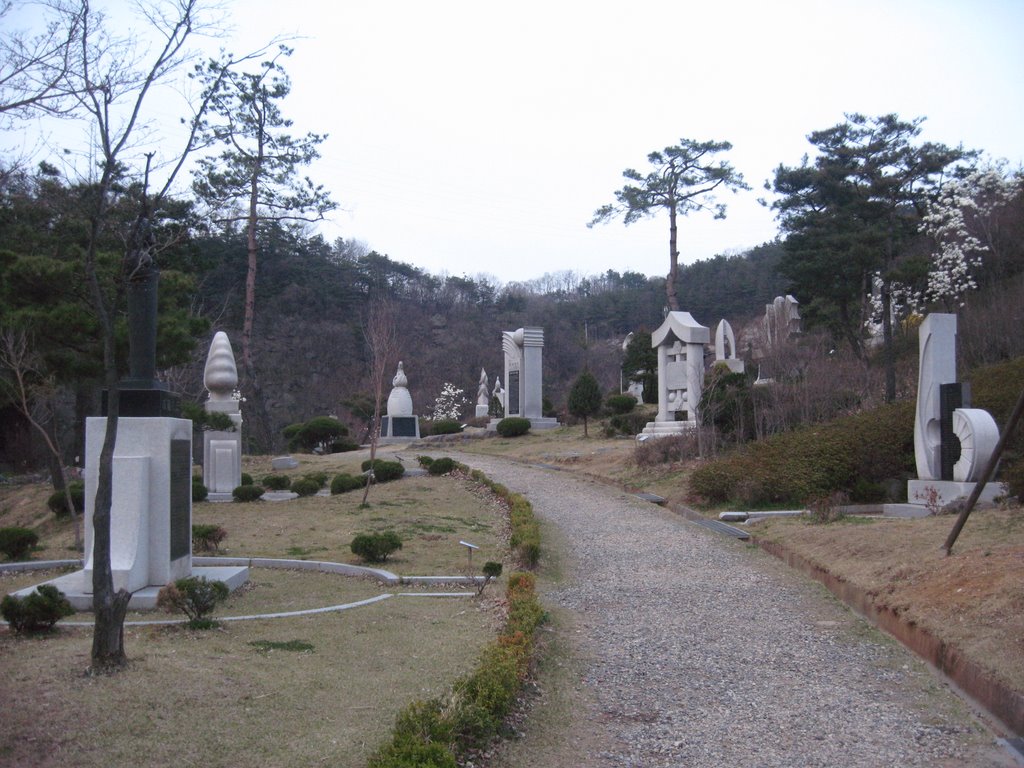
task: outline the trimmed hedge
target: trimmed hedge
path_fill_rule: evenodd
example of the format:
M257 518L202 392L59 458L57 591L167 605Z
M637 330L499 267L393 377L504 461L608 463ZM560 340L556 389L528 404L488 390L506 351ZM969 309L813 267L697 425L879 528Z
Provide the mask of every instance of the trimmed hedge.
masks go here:
M841 490L847 492L853 501L863 501L859 494L877 496L878 484L890 479L905 479L914 472L913 425L915 403L908 401L890 405L821 425L813 425L775 436L762 442L745 446L733 453L698 467L690 476L690 490L709 505L732 503L746 506L801 505L810 499Z
M507 417L499 421L496 426L496 430L500 436L508 438L520 436L528 432L531 425L529 419L518 417Z
M631 395L625 394L614 394L607 397L605 402L607 410L611 413L619 415L629 413L634 410L637 404L636 398Z
M392 738L371 757L367 768L403 768L435 766L439 768L453 768L470 750L482 747L499 734L503 723L515 704L517 696L527 676L534 647L534 635L546 616L536 596L534 576L526 572L510 575L506 594L509 610L505 626L496 641L485 647L475 670L455 684L446 697L413 702L398 715Z
M437 435L456 434L462 432L462 426L460 421L452 419L440 419L430 422L429 430L431 435Z

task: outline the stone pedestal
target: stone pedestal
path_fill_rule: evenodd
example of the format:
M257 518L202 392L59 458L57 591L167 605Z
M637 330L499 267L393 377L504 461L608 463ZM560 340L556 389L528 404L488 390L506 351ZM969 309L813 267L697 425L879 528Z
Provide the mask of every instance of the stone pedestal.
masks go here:
M111 525L111 564L114 588L134 592L148 586L161 586L191 574L191 519L192 423L184 418L119 418L113 462ZM99 458L108 419L91 416L86 423L85 500L85 586L91 591L93 564L93 514L99 471Z

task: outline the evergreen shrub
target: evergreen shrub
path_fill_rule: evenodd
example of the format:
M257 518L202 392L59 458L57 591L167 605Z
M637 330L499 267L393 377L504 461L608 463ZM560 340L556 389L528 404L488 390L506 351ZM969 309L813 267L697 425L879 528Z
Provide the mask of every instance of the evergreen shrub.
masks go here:
M352 552L367 562L384 562L395 551L402 548L402 542L398 534L393 531L386 531L366 534L357 534L353 539L350 546Z
M22 527L5 527L0 530L0 552L12 561L29 559L32 549L38 542L38 535L30 529Z
M300 497L305 497L315 495L320 489L320 484L314 480L307 478L301 478L291 483L290 490L295 493Z
M430 422L430 435L437 435L456 434L462 432L462 426L460 422L454 419L440 419Z
M249 474L244 472L241 473L240 482L241 485L254 485L254 478Z
M353 476L346 473L340 473L333 478L331 482L330 489L332 495L349 492L364 487L367 479L366 475Z
M448 474L454 470L456 465L455 460L449 457L443 457L435 460L426 468L430 475L438 476Z
M327 472L317 471L304 474L302 478L310 480L316 483L318 487L322 489L326 486L329 477Z
M526 434L529 430L531 425L529 419L518 417L507 417L498 422L496 429L500 436L508 438L520 436Z
M12 631L19 634L35 633L52 629L58 620L74 613L74 609L64 595L54 585L43 585L37 587L35 591L22 598L7 594L0 603L0 614L8 623Z
M251 502L259 500L265 491L262 487L250 484L251 485L241 485L235 488L232 493L233 499L237 502Z
M191 492L192 502L201 502L206 500L209 492L207 487L202 482L201 478L194 476L192 480Z
M627 414L633 411L637 403L636 399L632 395L624 394L612 394L606 400L606 406L609 412L613 414Z
M381 483L387 482L399 479L404 473L404 467L399 461L391 461L380 459L376 459L372 461L368 460L364 461L361 466L364 472L369 471L372 465L375 481Z
M64 517L68 515L65 499L65 492L70 493L74 508L77 514L83 514L85 507L85 489L84 482L75 480L68 483L66 487L66 491L56 491L49 496L47 500L47 505L53 514L59 518Z
M230 588L222 581L192 576L174 582L163 587L157 595L157 606L168 612L184 612L189 619L189 626L194 629L210 629L217 624L209 620L208 616L218 604L228 597Z
M262 481L262 486L268 490L281 491L289 489L291 483L291 479L288 475L275 474L265 475Z

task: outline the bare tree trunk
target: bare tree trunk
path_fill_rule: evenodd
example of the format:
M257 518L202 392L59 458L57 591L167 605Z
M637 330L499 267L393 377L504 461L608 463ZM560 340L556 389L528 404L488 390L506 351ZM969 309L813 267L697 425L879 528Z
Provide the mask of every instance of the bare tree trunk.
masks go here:
M883 351L885 374L885 403L893 403L896 398L896 385L895 356L893 347L892 306L891 286L889 280L885 279L882 283L881 290L883 337Z
M374 479L374 464L380 431L383 390L387 366L390 359L395 354L396 336L394 314L391 306L386 300L378 299L371 305L365 335L371 352L371 379L374 390L374 400L375 404L373 422L370 428L370 455L371 465L361 504L367 505L370 487Z
M677 293L676 282L678 275L678 258L679 254L677 246L677 213L674 199L669 206L670 220L670 269L667 277L666 288L668 307L670 311L680 311Z

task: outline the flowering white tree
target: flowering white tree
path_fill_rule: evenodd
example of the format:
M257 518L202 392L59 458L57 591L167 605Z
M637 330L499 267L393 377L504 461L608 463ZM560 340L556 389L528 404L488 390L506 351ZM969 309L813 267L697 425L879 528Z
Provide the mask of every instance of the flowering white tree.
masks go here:
M447 381L443 386L441 392L435 400L431 416L431 420L454 419L459 419L465 406L469 403L464 396L464 390L456 387Z
M963 177L944 184L938 196L929 206L920 230L934 240L935 248L931 255L931 266L921 304L941 301L951 310L957 306L963 306L967 292L978 287L975 278L985 253L991 253L995 247L995 224L998 215L1022 190L1024 179L1021 174L1008 172L1005 160L985 164Z

